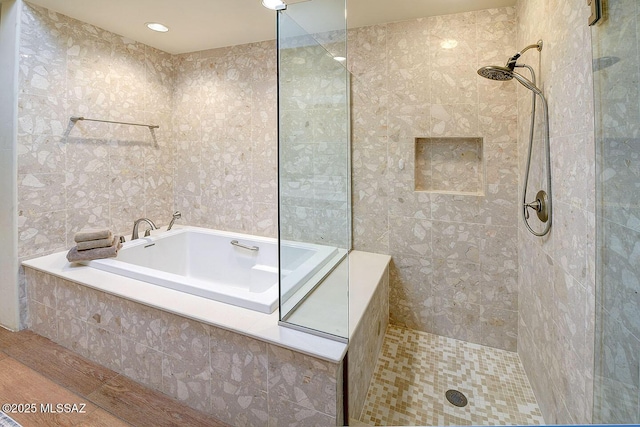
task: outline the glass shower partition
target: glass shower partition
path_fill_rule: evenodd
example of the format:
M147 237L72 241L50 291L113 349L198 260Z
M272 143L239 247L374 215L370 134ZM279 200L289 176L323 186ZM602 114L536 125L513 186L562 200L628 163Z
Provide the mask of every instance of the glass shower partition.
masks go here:
M280 317L281 324L343 341L348 340L348 312L349 300L348 253L351 247L350 140L349 115L349 78L346 66L346 0L324 0L290 4L278 13L278 50L279 166Z
M640 424L640 18L640 1L609 0L603 3L605 8L602 20L592 28L596 142L596 237L597 241L596 264L596 294L594 400L593 423Z

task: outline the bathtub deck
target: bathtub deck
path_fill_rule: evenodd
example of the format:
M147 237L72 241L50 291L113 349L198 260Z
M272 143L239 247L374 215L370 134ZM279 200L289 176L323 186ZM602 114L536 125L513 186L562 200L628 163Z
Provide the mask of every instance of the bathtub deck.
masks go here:
M192 426L227 426L217 419L190 408L161 393L154 391L78 355L45 338L26 330L15 334L0 327L0 402L5 403L36 403L38 407L42 403L86 403L85 414L8 414L25 427L80 425L112 427L139 426L170 426L178 424Z
M343 358L347 348L346 344L287 328L278 325L279 315L278 310L270 314L262 313L196 296L81 265L69 264L65 258L66 252L61 252L25 261L23 265L61 278L73 282L171 313L248 336L265 342L274 344L334 363L339 363Z

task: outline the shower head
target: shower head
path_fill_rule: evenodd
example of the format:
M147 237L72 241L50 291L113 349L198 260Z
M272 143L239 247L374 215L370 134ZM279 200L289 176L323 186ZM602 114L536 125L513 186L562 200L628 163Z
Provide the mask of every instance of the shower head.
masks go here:
M479 69L477 73L481 76L488 79L500 81L506 81L514 78L524 86L530 90L543 97L541 90L535 86L536 85L526 78L508 67L496 66L486 66Z
M481 68L476 72L482 77L493 80L502 81L510 80L514 78L512 70L506 67L498 66L486 66Z
M510 80L514 78L520 82L524 86L536 93L542 96L542 92L536 87L534 83L514 71L515 67L528 67L532 72L532 69L525 65L517 65L517 61L522 55L524 53L530 49L535 49L541 52L543 45L543 41L539 40L536 44L529 45L509 58L505 66L486 66L481 68L477 71L480 76L493 80L502 81Z

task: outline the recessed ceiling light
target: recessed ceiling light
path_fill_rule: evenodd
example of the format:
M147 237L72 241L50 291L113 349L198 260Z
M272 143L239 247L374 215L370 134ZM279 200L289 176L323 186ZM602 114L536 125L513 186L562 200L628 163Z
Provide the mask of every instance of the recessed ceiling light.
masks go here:
M335 60L339 62L344 62L348 59L345 57L339 56L335 56L334 59Z
M262 5L267 8L273 10L282 10L286 9L286 5L283 0L262 0Z
M145 25L150 29L157 32L167 32L170 30L166 26L160 23L152 22L147 22Z

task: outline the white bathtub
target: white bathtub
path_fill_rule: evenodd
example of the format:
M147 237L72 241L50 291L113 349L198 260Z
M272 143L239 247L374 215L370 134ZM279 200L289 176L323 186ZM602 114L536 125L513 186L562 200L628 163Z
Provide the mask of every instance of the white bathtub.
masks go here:
M272 313L278 306L278 240L273 239L194 227L182 227L125 243L116 258L104 259L86 262L88 266L135 279L234 305L266 313ZM336 248L311 244L283 243L282 251L287 251L287 265L282 266L283 275L282 286L285 298L291 295L311 277L317 273L336 253ZM232 240L247 247L257 247L259 250L251 250L232 244Z

